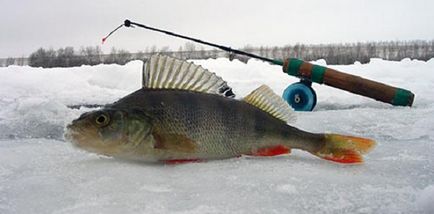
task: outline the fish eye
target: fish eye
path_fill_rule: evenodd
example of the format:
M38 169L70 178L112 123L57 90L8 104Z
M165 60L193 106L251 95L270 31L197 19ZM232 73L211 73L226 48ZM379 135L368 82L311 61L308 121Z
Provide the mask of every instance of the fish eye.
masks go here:
M109 116L107 114L103 113L99 115L98 115L95 120L96 124L102 126L104 126L108 124L109 122Z

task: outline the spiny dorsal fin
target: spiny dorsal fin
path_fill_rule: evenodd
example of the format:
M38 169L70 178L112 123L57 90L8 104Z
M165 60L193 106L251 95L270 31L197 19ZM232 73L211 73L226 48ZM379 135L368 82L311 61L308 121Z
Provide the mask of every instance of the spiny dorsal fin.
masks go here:
M248 95L244 99L244 101L268 113L274 117L283 121L287 123L291 123L295 121L295 116L292 109L290 107L282 98L277 95L266 85L263 85L253 91Z
M173 89L186 90L204 93L216 94L227 97L235 97L232 90L222 78L198 65L192 63L167 56L157 55L153 55L143 67L143 88L160 89Z

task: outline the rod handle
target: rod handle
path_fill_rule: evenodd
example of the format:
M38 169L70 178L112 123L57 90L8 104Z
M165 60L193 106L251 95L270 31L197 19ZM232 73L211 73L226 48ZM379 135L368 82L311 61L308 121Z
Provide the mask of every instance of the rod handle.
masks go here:
M354 75L342 72L326 67L312 64L296 58L289 58L283 62L283 71L288 74L294 76L314 82L327 85L370 98L397 106L412 106L414 99L414 94L410 91L405 89L399 88L382 83L367 79Z

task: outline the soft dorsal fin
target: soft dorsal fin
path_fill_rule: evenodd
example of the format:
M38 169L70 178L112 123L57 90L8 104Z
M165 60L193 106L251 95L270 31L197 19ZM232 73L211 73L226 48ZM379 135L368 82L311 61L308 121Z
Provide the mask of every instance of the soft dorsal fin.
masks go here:
M198 65L192 63L167 56L157 55L153 55L143 67L143 82L142 84L144 88L159 89L173 89L186 90L204 93L216 94L227 97L235 97L232 90L222 78Z
M244 101L268 113L274 117L283 121L287 123L295 122L295 116L292 109L290 107L282 98L277 95L266 85L263 85L253 91L248 95L244 99Z

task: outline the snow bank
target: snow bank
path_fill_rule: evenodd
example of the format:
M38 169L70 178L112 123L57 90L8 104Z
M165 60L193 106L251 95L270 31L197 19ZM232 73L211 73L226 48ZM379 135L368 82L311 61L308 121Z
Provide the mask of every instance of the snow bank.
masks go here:
M74 68L58 68L48 69L11 66L0 70L0 213L237 213L410 213L419 212L432 213L434 174L434 99L432 92L434 85L434 59L427 62L406 59L400 62L391 62L372 58L371 63L329 67L411 90L416 94L413 108L393 106L322 85L313 84L318 96L318 107L312 112L297 112L298 119L294 126L313 132L333 132L374 138L379 143L374 151L367 156L365 165L353 166L336 165L319 159L301 151L294 151L291 155L272 158L243 158L173 166L151 165L134 162L126 162L98 156L74 149L62 139L64 125L81 114L94 108L90 106L77 108L81 105L110 103L140 88L142 63L138 61L131 62L124 66L112 65L85 66ZM280 95L286 86L299 80L282 73L281 67L253 60L245 64L236 60L212 59L194 61L225 78L239 99L262 84L267 84Z
M0 118L0 138L23 138L42 137L58 139L62 139L63 128L65 124L87 109L71 109L67 107L92 104L101 105L113 102L122 97L141 87L141 77L142 61L133 61L124 66L114 65L85 66L70 68L55 68L47 69L39 68L12 66L5 68L0 68Z

